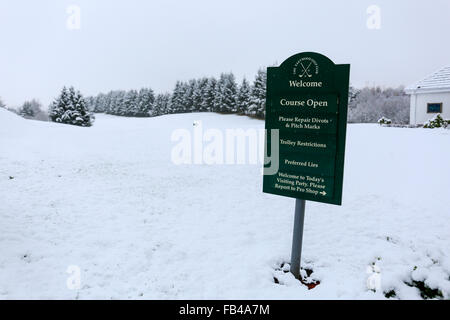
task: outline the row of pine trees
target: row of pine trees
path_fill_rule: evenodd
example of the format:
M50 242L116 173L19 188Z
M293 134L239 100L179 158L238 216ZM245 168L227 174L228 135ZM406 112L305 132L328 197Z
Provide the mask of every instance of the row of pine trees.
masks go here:
M266 74L264 70L259 70L252 85L244 78L239 86L232 73L222 73L218 79L213 77L209 78L192 79L186 82L178 81L172 93L160 94L155 95L154 91L149 88L143 88L138 91L134 90L125 91L121 90L111 91L106 94L102 93L85 99L89 110L96 113L104 113L122 116L141 117L149 117L175 113L202 112L234 113L264 118L265 109Z
M51 121L83 126L91 126L93 120L92 113L105 113L122 116L143 117L149 117L175 113L200 112L234 113L264 118L265 112L266 73L260 69L251 85L245 78L238 86L232 73L224 73L218 78L206 78L194 79L184 82L178 80L172 93L160 94L155 95L152 89L144 88L138 91L134 90L125 91L119 90L91 97L83 98L81 93L72 88L63 88L58 98L50 105L48 114L41 110L41 104L36 100L26 101L19 110L8 108L26 118L46 121L49 117ZM360 123L375 122L382 117L387 117L396 123L409 123L409 98L404 92L403 88L365 88L358 90L350 86L349 99L348 121ZM6 107L0 100L0 107Z
M168 114L194 112L207 112L234 113L263 118L265 113L266 72L260 69L251 85L245 78L239 86L236 82L235 77L232 73L222 73L218 79L213 77L209 78L192 79L186 82L178 81L172 93L156 94L149 88L143 88L139 90L115 90L105 94L101 93L96 96L84 98L79 91L75 91L73 87L68 88L64 87L59 96L49 107L49 117L51 121L82 126L91 126L93 119L91 113L104 113L121 116L138 117L150 117Z

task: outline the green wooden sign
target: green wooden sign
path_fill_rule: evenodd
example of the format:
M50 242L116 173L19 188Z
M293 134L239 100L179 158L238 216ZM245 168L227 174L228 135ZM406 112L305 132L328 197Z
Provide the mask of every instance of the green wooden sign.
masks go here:
M263 181L263 192L300 199L340 205L342 201L342 194L347 116L350 65L336 65L330 59L323 55L311 52L295 54L286 60L278 67L267 67L266 122L266 154L272 163L265 164L265 168L273 167L275 154L271 154L271 150L278 150L278 170L265 170ZM270 133L274 128L279 130L276 138ZM272 148L275 144L279 145L276 149Z

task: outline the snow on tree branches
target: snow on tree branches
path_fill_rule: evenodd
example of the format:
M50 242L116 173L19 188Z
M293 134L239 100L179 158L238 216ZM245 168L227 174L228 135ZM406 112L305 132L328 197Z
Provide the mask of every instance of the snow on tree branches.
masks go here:
M71 87L68 89L64 86L60 95L50 106L49 111L49 116L52 121L62 123L75 125L82 126L91 126L93 119L88 109L85 101L80 92Z
M219 78L207 77L185 81L177 81L172 93L159 94L155 97L153 90L149 88L143 88L138 91L134 90L125 91L121 90L111 91L105 94L101 93L94 97L90 97L86 99L90 111L122 116L141 117L149 117L176 113L201 112L236 113L242 115L246 115L263 119L266 111L266 87L267 75L265 69L259 69L252 84L244 78L241 83L237 84L233 73L222 73ZM392 89L370 88L356 89L350 86L349 95L349 101L348 122L369 122L376 123L381 117L390 118L393 124L403 124L409 122L409 97L405 95L402 88Z

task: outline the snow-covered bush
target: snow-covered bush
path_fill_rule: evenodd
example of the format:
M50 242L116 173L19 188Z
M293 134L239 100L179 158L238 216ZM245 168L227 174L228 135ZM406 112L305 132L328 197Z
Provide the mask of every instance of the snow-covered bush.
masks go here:
M441 115L439 114L438 113L435 117L429 120L426 123L425 122L423 127L426 128L439 128L443 127L445 128L448 126L449 122L443 119Z
M81 126L92 126L93 118L87 107L86 103L80 92L71 87L67 90L65 86L61 92L60 96L50 105L49 112L50 119L55 122L63 123Z
M392 120L384 117L383 117L378 120L378 124L383 125L388 125L392 124Z

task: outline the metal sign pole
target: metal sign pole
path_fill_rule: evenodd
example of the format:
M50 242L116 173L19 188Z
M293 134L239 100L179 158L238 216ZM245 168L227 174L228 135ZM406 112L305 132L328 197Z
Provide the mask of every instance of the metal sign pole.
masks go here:
M291 256L291 260L290 271L295 277L295 278L300 279L300 266L302 245L303 231L304 226L305 206L305 200L300 199L296 199L295 210L294 226L293 233L293 239Z

